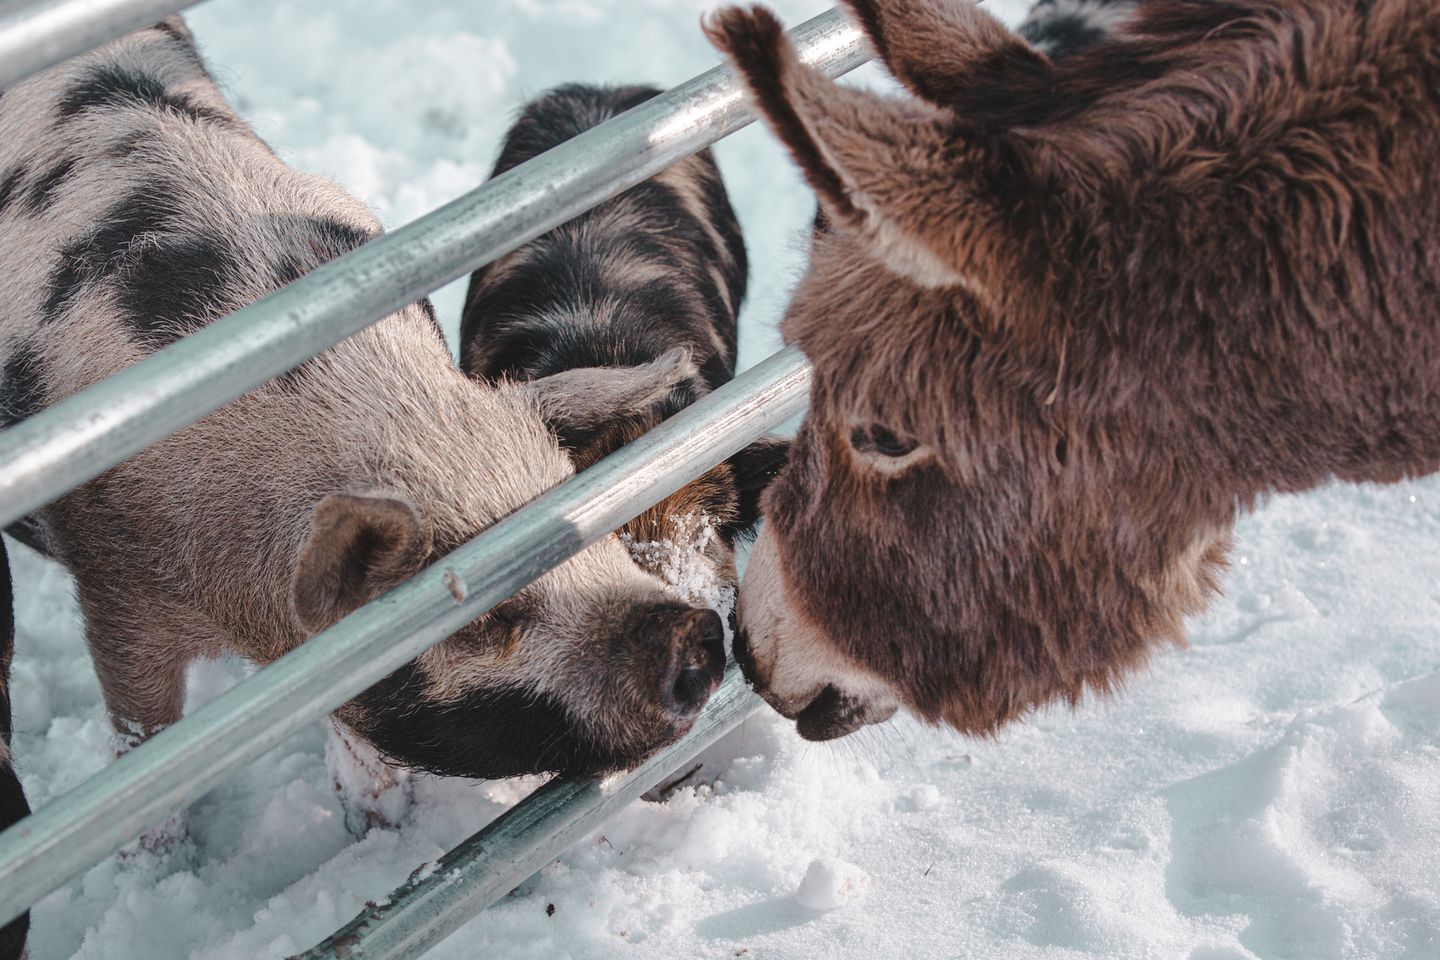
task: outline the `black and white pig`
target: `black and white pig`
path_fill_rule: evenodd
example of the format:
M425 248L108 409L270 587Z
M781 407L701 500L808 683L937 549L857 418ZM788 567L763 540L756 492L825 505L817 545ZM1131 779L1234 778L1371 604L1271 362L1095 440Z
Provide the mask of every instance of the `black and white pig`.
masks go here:
M179 718L187 663L229 651L263 664L274 660L575 472L552 432L657 401L690 374L684 351L663 352L619 375L583 383L481 384L456 370L427 301L404 308L37 511L27 529L72 572L103 694L118 731L143 738ZM173 17L2 91L0 110L0 425L12 425L370 240L380 232L376 219L335 184L285 166L228 105L207 72L184 22ZM399 764L447 775L494 777L541 771L593 772L626 767L685 732L719 681L723 665L722 622L637 567L614 536L581 553L336 711L343 726Z
M12 580L5 543L0 539L0 566L4 567L0 596L0 831L28 816L29 807L11 758L12 722L9 677L14 648L15 628ZM0 960L20 960L25 956L29 917L28 911L0 929Z
M735 376L738 311L746 290L747 262L741 231L712 154L707 150L673 164L661 173L473 273L460 326L461 369L484 381L571 382L578 393L586 382L641 371L673 350L685 350L694 365L687 375L654 401L623 410L599 410L595 420L572 419L558 434L578 469L585 468ZM637 562L675 586L691 601L729 608L736 584L735 546L759 521L759 494L784 462L788 441L765 437L629 522L621 531ZM493 172L496 176L660 93L649 86L602 87L576 84L556 88L526 105L508 134Z

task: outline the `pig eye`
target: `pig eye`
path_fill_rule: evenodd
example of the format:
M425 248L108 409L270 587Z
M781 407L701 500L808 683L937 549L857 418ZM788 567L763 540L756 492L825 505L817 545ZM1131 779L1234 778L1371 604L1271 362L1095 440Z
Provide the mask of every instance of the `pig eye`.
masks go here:
M901 438L884 426L877 424L866 426L855 426L851 432L850 441L855 450L866 453L876 453L889 457L897 458L905 456L917 449L919 443L913 439Z
M524 627L530 616L530 605L517 597L503 603L490 611L486 618L494 625L503 627L508 630L517 631Z

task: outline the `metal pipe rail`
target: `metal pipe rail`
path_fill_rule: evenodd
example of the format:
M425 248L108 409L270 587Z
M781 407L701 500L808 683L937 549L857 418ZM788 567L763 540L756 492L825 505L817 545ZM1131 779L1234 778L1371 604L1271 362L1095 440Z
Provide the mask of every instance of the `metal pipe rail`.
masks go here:
M401 307L542 234L754 120L728 70L721 65L509 171L447 205L303 277L287 287L196 332L0 434L0 528L7 525ZM848 71L870 58L860 32L836 9L794 27L791 33L802 60L832 76Z
M195 4L199 0L37 0L16 0L0 4L0 90L32 74L129 32L154 23L171 14Z
M597 464L545 494L399 586L382 595L116 761L106 769L0 834L0 924L8 922L46 893L115 850L166 813L184 807L218 784L231 768L256 757L378 681L542 575L804 408L810 368L796 347L782 350Z
M554 490L163 732L0 835L0 925L55 887L116 849L160 817L202 796L225 775L388 674L548 570L794 414L803 406L808 369L796 351L776 355L628 447ZM4 526L431 290L515 248L751 121L728 71L717 68L519 167L420 220L345 257L0 434L0 526ZM833 10L791 31L803 58L829 75L840 74L868 60L859 32ZM458 578L465 598L457 603L451 589Z
M732 664L722 684L688 735L633 770L607 780L556 778L541 786L496 820L442 856L424 878L408 881L388 895L382 905L367 909L325 941L290 960L398 960L418 956L439 943L652 786L733 729L761 704Z

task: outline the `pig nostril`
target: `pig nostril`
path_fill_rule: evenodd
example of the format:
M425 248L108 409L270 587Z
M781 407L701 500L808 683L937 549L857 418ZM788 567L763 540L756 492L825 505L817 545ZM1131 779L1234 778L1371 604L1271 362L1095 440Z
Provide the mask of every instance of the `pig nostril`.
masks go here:
M685 610L671 620L666 640L667 664L660 691L660 707L678 720L688 720L700 712L719 683L725 665L723 623L713 610L693 608Z
M698 667L690 667L680 671L674 682L671 693L673 707L676 713L682 716L688 716L698 712L707 703L714 685L714 678L712 672Z
M701 647L710 658L719 665L723 667L724 659L724 631L721 619L714 611L704 611L709 615L703 620L699 640Z

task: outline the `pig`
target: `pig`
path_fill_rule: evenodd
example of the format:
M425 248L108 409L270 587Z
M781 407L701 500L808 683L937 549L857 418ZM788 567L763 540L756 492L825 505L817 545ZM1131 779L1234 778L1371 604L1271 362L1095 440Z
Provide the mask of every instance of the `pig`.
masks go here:
M180 718L187 663L228 652L267 665L574 473L555 439L571 422L654 403L691 375L684 351L668 351L613 377L489 385L467 377L455 367L428 301L398 311L40 509L21 526L72 573L90 647L112 723L128 742L138 742ZM381 232L375 217L333 182L288 168L223 99L182 19L169 18L13 86L0 95L0 373L0 426L11 426L371 240ZM723 623L635 565L614 536L586 549L344 705L333 716L347 735L393 763L442 775L494 778L536 772L595 773L627 767L684 733L717 685L723 668Z
M0 565L4 568L0 586L4 588L0 598L0 831L29 815L29 808L23 788L14 768L10 751L12 740L12 722L9 677L14 648L15 628L12 581L6 545L0 538ZM26 912L0 929L0 960L20 960L25 957L30 915Z
M577 381L642 368L677 348L688 353L694 369L654 400L591 422L574 422L558 435L578 470L585 468L733 378L736 364L737 313L746 292L747 258L741 230L714 159L708 149L672 165L657 175L473 273L460 326L461 369L482 381L566 379ZM626 524L621 532L638 564L680 589L687 599L730 612L736 587L735 547L758 524L760 494L784 462L789 442L777 437L762 438ZM551 90L526 105L508 133L493 171L496 176L661 93L651 86L607 87L573 84Z

